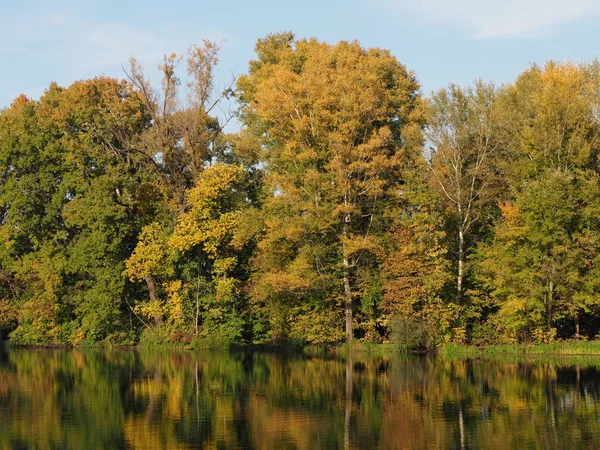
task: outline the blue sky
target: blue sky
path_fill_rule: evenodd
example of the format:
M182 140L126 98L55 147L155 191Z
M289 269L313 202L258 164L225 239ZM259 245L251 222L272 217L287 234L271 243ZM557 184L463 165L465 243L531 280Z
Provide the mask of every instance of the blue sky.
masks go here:
M542 63L547 60L590 60L596 57L600 40L600 0L590 0L364 0L291 2L268 0L187 1L67 0L22 0L0 4L0 52L3 62L0 74L0 107L6 107L20 92L37 99L52 80L66 86L75 80L101 75L123 77L122 67L133 54L147 67L150 75L164 53L184 52L188 45L204 39L225 40L217 82L225 85L232 71L243 74L252 56L255 40L272 32L291 30L299 37L315 37L330 42L358 39L362 45L390 49L399 60L416 73L426 94L451 82L467 84L479 77L501 83L510 81L533 62Z

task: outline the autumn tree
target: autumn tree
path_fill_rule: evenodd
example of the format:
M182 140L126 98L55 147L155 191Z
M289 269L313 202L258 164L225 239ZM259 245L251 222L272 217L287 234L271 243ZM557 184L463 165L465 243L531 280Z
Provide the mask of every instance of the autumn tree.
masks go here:
M447 257L446 240L443 218L439 211L437 199L426 186L421 186L412 193L410 202L404 213L397 218L390 231L392 244L386 255L383 266L384 284L384 292L381 308L384 313L393 338L404 332L417 334L418 330L423 330L425 342L417 343L425 347L451 337L455 314L452 304L445 300L444 289L450 279L449 261ZM393 329L399 327L408 329L404 330Z
M291 33L281 33L259 40L256 46L257 60L250 62L249 74L238 81L245 125L261 140L260 161L264 169L268 192L263 211L265 216L264 234L255 261L255 299L271 306L285 301L279 311L291 311L295 306L300 317L313 314L310 324L320 323L329 328L335 326L339 300L344 311L346 340L350 342L354 337L353 303L361 277L370 276L368 268L377 266L381 249L380 236L387 226L385 210L397 202L397 193L403 181L403 170L412 165L420 143L422 118L421 101L416 80L389 52L378 49L364 49L356 42L331 45L315 40L296 40Z
M230 88L217 92L214 76L221 44L206 40L200 45L192 45L185 56L188 82L183 83L176 70L184 59L184 55L171 54L165 56L162 64L158 67L162 76L161 87L156 89L145 75L141 65L135 58L131 59L127 74L152 121L152 125L140 135L136 145L154 166L161 180L162 198L171 214L151 225L154 229L160 227L166 230L171 230L178 216L186 212L187 194L205 168L222 154L225 147L222 129L234 114L228 110L220 121L218 115L230 93ZM151 302L157 302L159 294L154 271L146 271L145 279ZM181 93L182 83L186 89Z
M226 338L230 340L242 340L244 310L241 292L250 239L243 225L243 213L250 207L245 194L245 175L241 166L217 163L201 172L195 186L186 193L186 212L178 217L174 229L169 232L155 223L144 228L137 246L126 262L127 268L126 272L132 281L145 280L150 273L159 280L164 288L165 297L139 301L134 309L149 321L149 325L159 327L166 324L160 332L172 333L192 330L197 335Z
M599 66L597 62L579 65L568 63L549 62L543 67L535 65L521 74L514 83L504 88L498 97L496 112L500 125L497 129L497 138L501 143L500 169L514 194L524 183L541 175L547 170L556 170L567 171L577 168L597 169L599 106Z
M167 187L166 193L174 209L183 212L185 207L186 190L193 186L198 176L213 159L218 157L223 147L222 129L233 116L233 112L222 108L227 108L225 102L230 94L232 84L221 91L217 90L214 78L214 72L219 60L217 55L222 45L205 39L201 45L192 45L185 55L172 54L164 56L163 62L158 68L162 76L161 87L155 88L146 76L140 63L134 57L130 61L130 67L126 72L152 120L152 124L137 144L144 153L154 161ZM185 58L187 76L183 81L178 75L178 67ZM182 93L182 84L185 89Z
M430 163L431 182L443 198L456 245L456 304L463 305L466 257L471 243L469 235L495 205L498 199L498 193L495 166L495 154L499 148L499 142L495 137L496 117L495 99L497 94L493 85L478 81L472 89L453 85L434 94L431 99L427 131L428 155Z

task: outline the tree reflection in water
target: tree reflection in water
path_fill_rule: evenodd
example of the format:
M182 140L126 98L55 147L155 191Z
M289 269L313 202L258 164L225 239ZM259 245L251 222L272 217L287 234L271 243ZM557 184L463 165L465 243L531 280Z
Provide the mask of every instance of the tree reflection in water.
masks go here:
M146 449L159 448L330 449L517 448L593 448L600 439L600 379L596 363L591 360L447 360L431 357L401 357L390 359L342 359L259 353L62 350L9 349L0 349L0 449L27 448Z

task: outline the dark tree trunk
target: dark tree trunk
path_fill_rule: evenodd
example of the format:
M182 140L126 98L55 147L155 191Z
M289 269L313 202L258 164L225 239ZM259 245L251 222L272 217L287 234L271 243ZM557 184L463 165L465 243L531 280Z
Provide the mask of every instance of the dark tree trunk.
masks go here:
M155 301L158 300L156 286L154 278L150 275L147 275L145 278L147 285L151 301Z

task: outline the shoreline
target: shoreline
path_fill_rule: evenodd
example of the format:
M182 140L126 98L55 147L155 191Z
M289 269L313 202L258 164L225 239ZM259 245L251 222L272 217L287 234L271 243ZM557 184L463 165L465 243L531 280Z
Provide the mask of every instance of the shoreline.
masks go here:
M51 343L29 344L14 344L10 340L0 341L0 346L16 348L43 349L49 350L58 349L93 349L132 350L143 351L147 350L198 351L208 350L241 351L289 354L304 354L308 356L331 356L392 357L406 355L414 355L469 358L504 356L596 356L600 357L600 341L563 341L547 343L495 344L485 346L463 345L449 343L428 351L418 351L406 349L390 343L371 343L355 342L350 348L347 344L315 345L303 345L291 343L279 344L268 343L258 344L242 344L194 346L186 345L110 345L101 343L82 345L59 344Z

